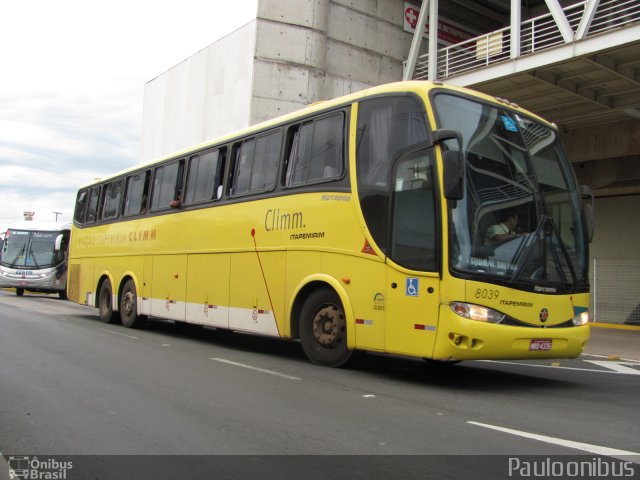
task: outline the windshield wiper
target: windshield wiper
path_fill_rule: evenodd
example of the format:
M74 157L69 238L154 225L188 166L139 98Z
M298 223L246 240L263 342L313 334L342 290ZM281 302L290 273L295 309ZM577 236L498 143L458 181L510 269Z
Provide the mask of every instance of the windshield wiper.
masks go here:
M40 268L40 265L39 265L35 255L34 256L33 248L30 248L30 257L32 260L33 264L37 270L38 269Z
M508 275L511 274L510 280L514 281L518 280L521 276L524 269L520 267L526 265L526 264L536 242L539 236L541 241L543 238L541 234L549 218L545 215L541 215L541 217L535 231L530 234L520 243L509 264L514 267L505 273Z
M16 265L19 259L24 254L26 246L26 242L25 244L23 244L21 248L18 252L14 258L10 263L10 268L14 268Z
M557 240L559 249L568 267L574 285L577 285L577 277L570 256L562 239L559 231L552 217L546 215L542 215L536 229L527 240L523 241L514 255L511 262L514 266L512 271L507 273L511 273L511 280L515 282L521 278L535 245L541 240L543 246L542 259L542 265L545 271L545 279L546 277L547 261L546 257L547 253L547 247L545 241L545 235L553 235ZM567 279L562 267L562 261L556 249L551 249L551 254L559 276L563 284L568 284ZM550 232L545 231L546 224L550 225Z
M552 229L555 236L558 241L558 245L564 257L566 263L568 267L573 281L573 285L577 285L577 276L571 260L571 257L560 235L559 230L552 217L548 217L548 222L551 226ZM552 249L552 254L553 254L555 263L562 278L563 282L566 284L566 278L564 274L560 260L555 249Z

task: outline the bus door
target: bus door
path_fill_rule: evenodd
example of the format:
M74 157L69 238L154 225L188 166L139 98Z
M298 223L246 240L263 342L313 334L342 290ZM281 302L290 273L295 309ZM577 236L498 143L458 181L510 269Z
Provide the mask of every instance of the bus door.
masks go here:
M396 161L392 175L389 223L389 242L387 251L386 340L385 350L389 352L431 357L436 336L440 299L438 265L438 233L436 217L436 204L434 170L431 150L421 150L401 157Z
M387 271L386 321L385 350L390 353L395 353L431 357L436 336L439 306L439 277L405 272L390 265Z

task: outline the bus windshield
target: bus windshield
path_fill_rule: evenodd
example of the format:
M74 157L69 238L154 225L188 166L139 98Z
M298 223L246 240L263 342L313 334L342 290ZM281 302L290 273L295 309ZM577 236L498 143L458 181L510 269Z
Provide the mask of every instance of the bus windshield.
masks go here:
M463 200L449 203L450 264L453 271L472 277L494 277L497 282L527 290L550 293L583 291L588 288L587 271L587 244L580 203L573 174L555 130L539 122L508 109L449 94L438 94L434 99L439 127L458 130L462 135L466 174Z
M1 264L6 267L13 268L21 268L34 269L49 268L57 265L60 261L55 250L55 242L57 237L62 232L52 231L30 231L10 229L7 232L3 248Z

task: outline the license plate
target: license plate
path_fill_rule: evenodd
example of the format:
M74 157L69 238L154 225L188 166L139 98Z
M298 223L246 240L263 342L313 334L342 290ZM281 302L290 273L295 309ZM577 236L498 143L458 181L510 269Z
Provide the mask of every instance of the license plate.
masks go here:
M531 339L529 350L532 351L550 351L552 348L552 339Z

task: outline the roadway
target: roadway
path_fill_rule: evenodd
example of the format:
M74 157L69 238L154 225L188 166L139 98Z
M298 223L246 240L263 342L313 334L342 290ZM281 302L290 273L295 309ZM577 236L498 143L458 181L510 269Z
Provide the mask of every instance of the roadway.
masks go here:
M506 362L465 362L448 368L434 368L419 360L368 354L351 369L331 369L310 365L298 344L243 334L229 334L206 328L179 328L171 322L151 321L144 331L99 323L96 310L50 296L25 294L21 299L9 291L0 291L0 451L3 455L78 456L132 455L242 455L230 458L236 469L245 456L290 455L288 462L322 463L316 455L375 455L394 466L398 455L463 455L460 461L438 456L451 469L477 468L483 457L507 462L506 457L575 455L632 461L638 470L640 461L640 360L623 358L612 361L601 355L584 355L574 360ZM397 468L386 464L376 470L385 479L384 468Z

